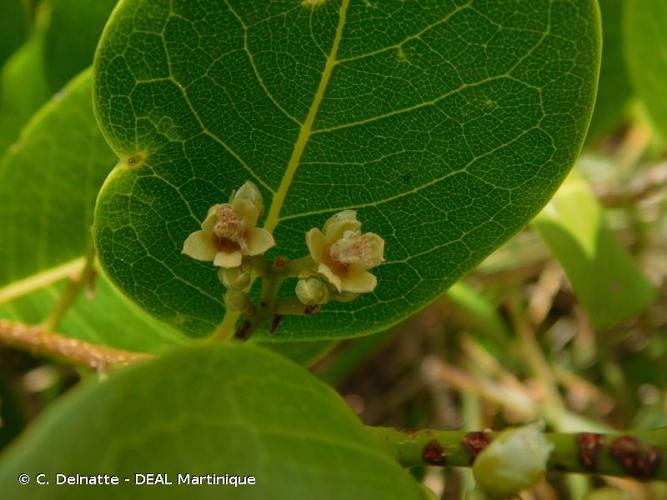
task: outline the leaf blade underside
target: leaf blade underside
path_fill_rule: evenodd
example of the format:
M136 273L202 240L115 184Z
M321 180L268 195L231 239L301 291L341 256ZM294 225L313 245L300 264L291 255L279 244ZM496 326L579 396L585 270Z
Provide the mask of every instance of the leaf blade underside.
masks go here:
M269 205L265 226L274 229L279 248L269 255L301 256L305 253L304 233L338 210L357 208L366 228L386 238L387 262L375 270L380 281L376 291L348 304L327 304L320 313L306 318L286 318L274 340L336 338L366 334L385 329L428 303L522 226L541 208L573 164L588 126L599 61L598 14L594 2L398 2L324 1L313 7L298 1L275 2L260 7L252 2L156 2L125 0L113 14L101 41L95 63L95 106L103 132L125 164L116 168L102 188L96 209L96 239L101 261L118 286L154 315L171 322L184 315L189 319L179 327L192 336L208 335L223 318L222 291L211 266L180 255L182 241L199 226L210 205L227 200L230 191L249 179L259 184Z

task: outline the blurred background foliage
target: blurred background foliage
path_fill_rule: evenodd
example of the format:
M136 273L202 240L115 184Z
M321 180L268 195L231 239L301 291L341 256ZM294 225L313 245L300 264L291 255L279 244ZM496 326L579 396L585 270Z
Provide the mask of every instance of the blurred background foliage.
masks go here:
M667 3L660 0L601 0L604 43L598 98L586 146L572 174L534 222L488 258L478 268L425 310L388 332L334 344L328 341L274 346L292 359L312 365L312 371L339 391L366 424L449 429L498 429L514 424L542 419L553 430L566 431L667 427L667 178L667 58ZM90 65L97 40L115 0L0 0L0 155L6 153L32 115L72 77ZM7 445L36 415L83 377L97 376L0 346L0 450ZM553 475L536 488L525 498L667 498L666 484L640 484L627 480ZM472 479L466 470L428 468L412 472L443 498L462 498Z

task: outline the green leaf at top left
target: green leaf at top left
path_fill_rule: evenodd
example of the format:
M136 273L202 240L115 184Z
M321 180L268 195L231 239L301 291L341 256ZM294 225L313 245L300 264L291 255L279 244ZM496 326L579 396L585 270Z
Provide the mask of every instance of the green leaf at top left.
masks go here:
M91 245L92 212L98 189L116 160L99 132L92 110L90 72L86 71L41 109L25 129L19 140L0 160L0 317L31 323L39 323L57 300L67 279L82 269L84 257ZM92 299L81 296L61 321L61 331L70 336L115 347L141 351L156 351L166 346L183 343L183 337L170 328L149 317L117 292L103 275L99 275Z

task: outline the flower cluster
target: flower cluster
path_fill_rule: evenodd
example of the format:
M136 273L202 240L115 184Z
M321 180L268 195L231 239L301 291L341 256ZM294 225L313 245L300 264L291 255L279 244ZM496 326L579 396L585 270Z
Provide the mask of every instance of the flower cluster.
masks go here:
M228 203L214 205L210 209L199 230L190 234L184 242L182 253L196 260L211 261L218 269L219 280L227 289L225 300L226 308L241 311L257 320L265 320L267 315L308 314L321 305L333 300L340 301L354 300L359 294L372 292L377 287L377 277L368 271L384 262L384 240L375 233L364 233L354 210L346 210L336 214L327 220L322 229L314 228L308 231L305 238L309 255L289 261L281 257L272 265L262 256L276 244L272 234L267 230L256 226L264 210L262 195L256 185L248 180L240 189L232 193ZM298 277L295 293L299 306L285 299L278 299L277 294L280 283L290 277ZM255 274L273 286L263 286L259 307L252 307L247 292ZM268 313L260 308L269 308Z

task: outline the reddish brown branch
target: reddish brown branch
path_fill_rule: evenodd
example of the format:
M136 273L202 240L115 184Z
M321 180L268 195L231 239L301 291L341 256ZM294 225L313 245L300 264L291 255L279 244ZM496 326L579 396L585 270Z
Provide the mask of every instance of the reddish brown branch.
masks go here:
M0 344L5 344L17 348L30 351L36 354L54 358L75 365L90 368L99 371L104 371L116 365L124 365L147 358L151 355L115 349L98 345L72 338L53 332L48 331L40 326L32 326L8 320L0 320Z

